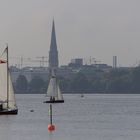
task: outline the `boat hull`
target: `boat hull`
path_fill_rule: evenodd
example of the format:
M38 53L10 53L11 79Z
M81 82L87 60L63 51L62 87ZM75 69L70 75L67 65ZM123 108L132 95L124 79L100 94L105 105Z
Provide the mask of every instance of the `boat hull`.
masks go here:
M45 101L42 103L64 103L64 100L57 100L53 101L49 100L50 101Z
M6 109L4 110L0 110L0 115L17 115L18 113L18 109L14 109L10 110Z

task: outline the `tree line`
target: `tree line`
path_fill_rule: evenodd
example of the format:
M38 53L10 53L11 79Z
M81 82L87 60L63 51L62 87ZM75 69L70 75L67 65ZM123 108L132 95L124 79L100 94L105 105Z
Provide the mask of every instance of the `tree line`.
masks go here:
M93 68L84 68L82 69L78 72L67 78L63 77L58 77L59 81L60 89L61 87L62 92L67 93L140 93L140 67L137 67L133 68L124 68L126 69L121 68L117 68L113 69L113 68L107 71L101 70L103 69ZM34 77L29 83L27 80L25 76L24 75L20 75L17 80L14 86L16 92L19 93L46 93L48 84L49 81L45 81L39 77Z

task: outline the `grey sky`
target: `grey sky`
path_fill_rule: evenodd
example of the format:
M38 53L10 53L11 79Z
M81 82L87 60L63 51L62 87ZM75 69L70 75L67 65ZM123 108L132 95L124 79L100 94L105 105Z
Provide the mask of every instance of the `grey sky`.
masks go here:
M48 56L49 46L50 48L50 42L52 23L53 18L55 19L56 33L60 64L67 64L73 58L79 57L88 59L90 56L95 58L103 63L106 63L112 65L112 56L117 54L118 58L118 65L125 66L134 66L135 64L140 62L140 13L140 7L139 9L140 1L138 0L0 0L0 43L1 49L4 48L6 41L9 44L10 56L13 57L21 56L25 57Z

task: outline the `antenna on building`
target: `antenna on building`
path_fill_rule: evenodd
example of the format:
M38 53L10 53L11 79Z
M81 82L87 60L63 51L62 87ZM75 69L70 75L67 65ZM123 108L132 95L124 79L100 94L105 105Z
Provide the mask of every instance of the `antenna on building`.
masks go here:
M45 65L44 64L49 61L46 60L44 59L49 57L43 56L40 57L35 57L42 60L39 60L40 64L40 67L44 67Z
M113 68L117 68L117 56L113 56Z
M25 63L31 61L31 58L27 58L22 56L18 57L10 57L10 59L14 59L14 63L17 63L14 65L18 66L19 70L20 69L24 68L22 67L26 65ZM16 61L15 62L15 60L16 60Z

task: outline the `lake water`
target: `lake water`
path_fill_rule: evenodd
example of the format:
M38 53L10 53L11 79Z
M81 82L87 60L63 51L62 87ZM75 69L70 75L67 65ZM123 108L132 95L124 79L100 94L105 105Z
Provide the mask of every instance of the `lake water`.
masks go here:
M17 102L19 110L19 114L14 116L0 116L0 139L3 140L88 140L86 139L93 140L140 140L140 95L125 95L127 94L119 95L99 94L85 95L81 98L80 94L72 95L64 95L65 103L63 104L53 104L53 122L56 126L56 130L52 133L48 132L47 127L49 123L49 105L43 103L44 99L45 99L44 95L35 95L31 94L27 95L23 94L24 95L16 95ZM34 112L30 112L33 108Z

